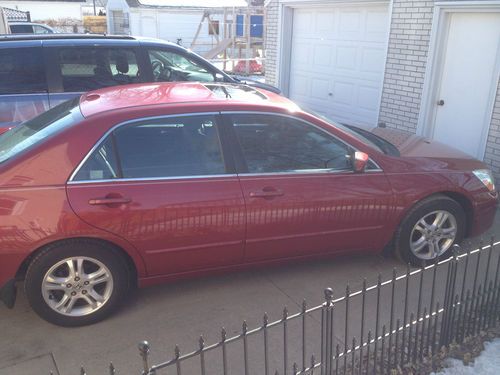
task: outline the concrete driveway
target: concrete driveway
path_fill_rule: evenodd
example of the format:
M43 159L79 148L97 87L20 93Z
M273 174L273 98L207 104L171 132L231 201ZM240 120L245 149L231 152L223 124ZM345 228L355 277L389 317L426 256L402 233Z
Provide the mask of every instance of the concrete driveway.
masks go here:
M80 328L61 328L50 324L38 318L31 310L22 291L13 310L0 308L0 375L35 374L79 374L79 366L84 364L88 374L105 374L110 361L114 362L119 374L141 374L141 362L137 348L138 341L148 339L152 347L151 360L155 363L172 358L175 344L179 345L183 353L197 349L199 335L203 335L207 344L220 340L220 330L223 325L230 336L240 333L243 319L252 328L261 324L263 313L267 312L271 321L281 319L283 306L287 306L291 313L298 312L305 297L311 307L323 302L323 289L331 286L340 296L348 282L353 290L359 290L364 276L371 285L376 282L379 272L384 280L390 279L394 267L404 272L405 266L395 259L381 256L357 256L306 262L278 267L259 269L187 281L140 290L130 297L128 304L110 319L92 326ZM309 325L310 336L307 340L311 345L308 355L317 349L320 322L318 316L311 318ZM495 224L484 237L488 238L493 232L500 240L500 213L497 212ZM189 374L199 371L199 362L182 373ZM290 362L299 361L298 352L291 351ZM271 343L271 349L281 351L279 343ZM242 350L238 347L231 356L236 359ZM290 341L300 341L300 337L291 334ZM243 370L234 368L231 373L240 374ZM260 350L261 344L254 342L255 350ZM220 357L206 359L220 362ZM279 359L273 359L272 364L278 363Z

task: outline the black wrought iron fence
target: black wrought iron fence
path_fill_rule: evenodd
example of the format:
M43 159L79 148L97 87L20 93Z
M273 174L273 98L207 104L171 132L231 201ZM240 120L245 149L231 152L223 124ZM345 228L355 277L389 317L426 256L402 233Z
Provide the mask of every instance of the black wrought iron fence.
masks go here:
M271 321L265 313L260 326L251 329L244 321L240 333L230 337L223 327L218 342L207 345L203 337L199 337L198 346L193 352L184 353L175 345L171 358L155 364L151 361L151 346L145 341L139 344L139 351L142 359L143 375L174 374L223 374L306 375L369 374L388 374L393 369L415 366L433 359L440 349L454 343L462 343L466 338L478 335L481 331L498 326L500 315L500 244L492 239L488 245L481 244L477 249L461 253L460 246L454 245L452 257L425 267L412 269L408 266L403 274L394 269L390 279L383 281L381 274L374 285L368 286L367 279L363 281L361 289L354 292L348 286L337 295L335 289L327 288L324 292L324 303L309 308L305 300L298 312L292 313L285 307L279 320ZM118 373L111 364L109 374ZM82 367L81 374L86 374Z

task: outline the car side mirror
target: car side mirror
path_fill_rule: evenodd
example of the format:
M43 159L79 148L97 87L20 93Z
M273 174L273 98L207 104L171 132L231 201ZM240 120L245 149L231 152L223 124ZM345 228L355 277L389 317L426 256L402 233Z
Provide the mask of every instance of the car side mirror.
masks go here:
M359 173L363 173L365 170L368 164L369 159L369 155L363 152L359 151L355 151L352 157L353 164L353 168L354 172Z

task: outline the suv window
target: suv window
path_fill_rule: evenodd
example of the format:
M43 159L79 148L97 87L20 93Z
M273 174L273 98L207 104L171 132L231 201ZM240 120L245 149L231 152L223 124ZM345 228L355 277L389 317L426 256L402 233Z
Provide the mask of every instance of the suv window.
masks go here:
M47 86L41 48L0 48L0 94L14 94L47 92Z
M115 130L103 144L93 153L74 177L74 181L120 178L151 178L197 176L224 174L225 168L220 144L213 116L201 115L199 116L189 116L139 122L134 124L122 126Z
M350 147L334 137L306 122L288 117L275 115L231 115L235 133L239 142L249 173L265 173L303 171L323 169L348 170L352 168L349 156L351 152Z
M62 77L63 88L65 92L81 92L93 90L105 87L139 82L139 77L136 55L134 51L130 49L116 48L74 48L63 48L58 51L59 64Z
M53 32L49 29L40 25L33 25L33 32L36 34L44 34L51 33Z
M17 24L19 25L10 25L10 29L11 33L16 34L32 34L33 32L33 30L32 25L26 24L27 25L23 25Z
M172 51L160 50L149 50L148 53L152 68L155 83L156 82L185 81L190 81L211 82L215 81L214 75L206 70L203 66L189 58Z

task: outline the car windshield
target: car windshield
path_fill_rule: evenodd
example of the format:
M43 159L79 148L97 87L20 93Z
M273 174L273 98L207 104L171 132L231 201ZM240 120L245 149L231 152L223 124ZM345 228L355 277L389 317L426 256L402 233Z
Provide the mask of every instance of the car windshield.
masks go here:
M306 110L315 116L320 118L332 125L338 128L352 136L367 145L385 154L397 156L395 155L400 155L396 147L389 142L378 136L368 131L358 127L347 125L342 124L335 121L323 115L311 110Z
M62 103L34 118L25 122L14 128L0 135L0 164L41 142L50 138L62 130L75 124L83 118L79 108L79 97L63 103Z

